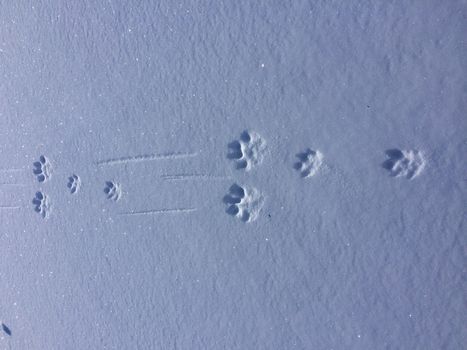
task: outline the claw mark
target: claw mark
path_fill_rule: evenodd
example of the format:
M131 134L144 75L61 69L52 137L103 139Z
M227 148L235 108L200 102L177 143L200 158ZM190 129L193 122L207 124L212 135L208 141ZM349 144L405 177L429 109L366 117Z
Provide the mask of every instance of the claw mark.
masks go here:
M173 152L175 153L155 154L141 155L126 157L116 158L98 161L95 163L98 165L107 165L124 164L132 162L138 162L158 160L171 160L185 158L193 157L197 156L197 153L181 153Z
M186 213L193 212L197 210L196 208L175 208L171 209L162 209L154 210L138 211L134 211L123 213L118 214L121 215L127 215L125 216L132 215L141 215L162 214L169 214Z
M206 174L166 174L161 176L162 179L168 181L187 180L191 179L210 180L228 180L231 178L226 176L221 176Z

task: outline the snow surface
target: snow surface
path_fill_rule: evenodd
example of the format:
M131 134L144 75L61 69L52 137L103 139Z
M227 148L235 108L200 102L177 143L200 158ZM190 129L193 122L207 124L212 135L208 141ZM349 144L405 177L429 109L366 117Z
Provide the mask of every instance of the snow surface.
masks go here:
M467 345L466 268L467 41L467 4L464 0L218 1L0 1L0 323L0 349L462 349Z

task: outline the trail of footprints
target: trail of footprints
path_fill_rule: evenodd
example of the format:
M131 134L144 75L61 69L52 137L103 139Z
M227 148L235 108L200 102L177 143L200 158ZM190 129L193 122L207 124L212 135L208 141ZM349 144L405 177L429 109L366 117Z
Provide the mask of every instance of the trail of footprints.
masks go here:
M265 197L262 192L253 186L234 183L230 187L223 199L226 213L246 223L251 223L259 217L265 202ZM267 144L264 138L256 132L246 130L241 133L238 139L233 141L228 144L227 158L233 161L236 169L241 170L247 173L260 166L264 159L267 151ZM411 149L407 150L395 149L385 151L386 159L381 166L387 170L391 177L401 177L411 180L420 175L425 167L426 161L423 155L419 150ZM292 165L301 178L306 179L311 178L318 173L323 163L324 157L321 151L307 148L296 154L296 162ZM33 163L33 173L39 183L44 184L50 180L53 170L52 162L42 154L37 161ZM32 201L34 209L43 219L48 219L52 207L50 197L42 190L37 191ZM133 161L169 160L196 156L192 153L171 153L167 155L150 155L119 158L118 164ZM105 182L103 191L107 199L117 203L122 197L122 185L113 180ZM193 212L196 208L164 208L133 213L155 214L182 213ZM72 173L68 178L67 187L70 194L75 195L80 191L82 184L80 176ZM196 179L201 180L223 178L205 174L190 175L178 175L177 179L182 180ZM97 165L109 165L116 164L114 160L99 161Z
M233 184L229 189L227 194L224 198L224 202L226 206L226 213L246 223L254 221L258 218L264 204L265 199L263 195L260 191L253 187L243 185ZM228 152L227 157L235 162L236 168L248 171L261 164L265 155L267 145L265 141L258 133L254 132L244 131L240 136L240 138L228 144ZM389 171L390 176L397 177L404 177L410 180L418 176L424 169L426 162L422 153L417 150L406 150L392 149L386 151L387 160L383 162L382 167ZM324 156L321 151L308 148L296 155L298 161L294 164L294 168L302 178L310 178L316 175L323 163Z

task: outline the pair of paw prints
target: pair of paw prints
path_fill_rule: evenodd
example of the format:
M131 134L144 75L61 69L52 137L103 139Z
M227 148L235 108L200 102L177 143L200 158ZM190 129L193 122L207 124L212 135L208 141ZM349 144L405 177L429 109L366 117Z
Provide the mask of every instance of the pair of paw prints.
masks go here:
M233 184L230 188L227 195L223 199L224 204L227 206L226 213L237 218L246 223L252 222L257 219L264 204L264 197L256 188ZM265 140L257 133L253 131L243 131L238 139L228 144L228 153L227 157L235 162L237 169L241 169L249 171L262 163L267 148Z
M407 150L391 149L386 151L387 160L382 164L383 168L389 171L390 176L397 177L404 177L410 180L418 176L422 172L426 165L426 161L421 151L415 150Z
M266 150L266 142L259 134L253 131L243 131L241 134L239 139L228 144L228 158L234 160L237 169L243 169L246 171L250 171L254 167L262 163Z
M33 163L33 172L38 182L43 183L47 182L51 177L53 169L51 163L47 157L43 155L39 156L39 160ZM34 211L38 213L44 219L48 218L50 211L51 207L49 197L41 191L37 191L32 201L34 207Z
M228 145L229 152L227 157L235 161L237 169L244 169L248 171L254 167L262 163L266 150L266 142L259 134L253 131L244 131L240 136L239 140L235 140ZM306 149L304 152L297 154L299 162L295 164L295 169L299 171L302 177L306 178L309 177L314 176L322 164L323 156L321 152L309 149Z
M237 184L233 184L230 188L227 195L225 196L223 201L227 206L226 213L237 218L246 223L254 221L257 219L264 204L264 196L256 189L251 187L241 186Z
M39 158L39 160L33 163L33 172L38 182L42 183L46 182L50 179L52 174L53 168L49 159L46 156L42 155ZM79 191L81 184L81 180L79 176L73 173L68 179L67 187L69 188L71 194L75 194Z
M49 197L42 192L38 191L32 201L33 206L34 204L34 209L41 217L45 219L49 217L51 206L49 201Z
M252 222L257 219L264 204L264 197L258 190L252 187L242 186L234 183L230 188L223 200L227 207L225 212L237 218L246 223ZM241 134L239 139L228 144L228 158L234 161L237 169L241 169L248 171L261 164L265 155L267 146L265 140L257 133L253 131L244 130Z
M122 195L122 189L121 184L118 183L114 181L107 181L105 184L104 192L107 196L108 199L114 201L119 201Z
M426 165L426 161L422 153L417 150L409 150L391 149L386 151L387 160L382 165L385 169L389 171L390 175L394 177L404 177L410 180L418 176L422 172ZM323 163L323 156L321 151L308 149L303 152L296 155L299 160L294 167L304 179L315 175Z
M38 182L43 183L47 182L51 177L53 168L49 159L45 155L40 155L39 160L33 163L33 174L35 175ZM34 210L39 213L42 218L46 218L49 216L50 208L51 207L49 198L43 191L38 191L32 201L34 206ZM81 186L81 180L79 176L73 173L68 179L67 187L72 195L78 192Z

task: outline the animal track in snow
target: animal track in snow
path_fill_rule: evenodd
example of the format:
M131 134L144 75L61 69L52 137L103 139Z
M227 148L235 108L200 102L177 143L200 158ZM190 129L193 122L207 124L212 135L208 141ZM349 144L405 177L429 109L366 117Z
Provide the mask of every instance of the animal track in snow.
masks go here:
M50 161L43 155L39 156L39 161L33 163L33 172L36 176L36 177L39 182L43 182L47 181L50 177L52 173L52 167Z
M421 152L417 150L408 150L390 149L385 152L388 159L382 164L383 168L387 169L392 177L405 177L410 180L414 178L420 174L423 170L425 166L426 162Z
M266 143L262 137L258 133L254 132L244 131L241 135L239 140L231 142L228 146L228 158L233 159L236 163L237 169L244 169L247 171L251 170L254 166L258 165L263 161L264 155L266 148Z
M120 184L113 181L107 181L104 189L104 193L106 194L108 199L115 201L119 200L122 194L122 190Z
M308 148L303 152L296 155L299 160L294 166L296 170L298 170L303 178L306 178L314 176L321 166L323 161L323 154L318 150L315 151Z
M237 218L246 223L251 222L257 219L264 204L264 197L257 189L244 187L234 184L230 188L228 193L223 200L227 206L226 213Z
M50 206L48 196L41 192L37 192L35 196L32 201L33 205L35 206L34 210L41 215L41 217L45 219L49 216L50 208Z
M78 192L81 186L81 180L79 176L75 174L74 174L68 178L68 181L67 186L69 189L71 194L74 194Z

